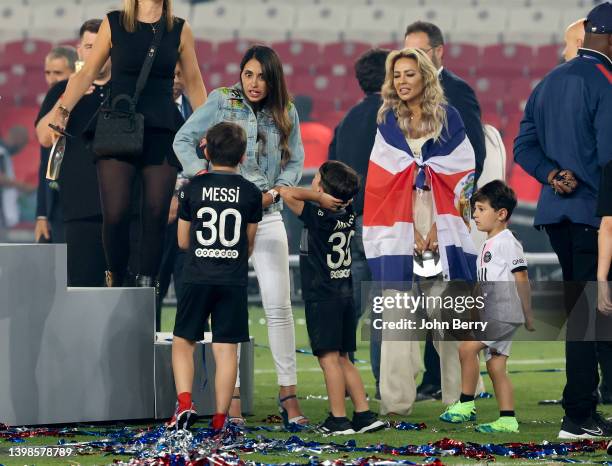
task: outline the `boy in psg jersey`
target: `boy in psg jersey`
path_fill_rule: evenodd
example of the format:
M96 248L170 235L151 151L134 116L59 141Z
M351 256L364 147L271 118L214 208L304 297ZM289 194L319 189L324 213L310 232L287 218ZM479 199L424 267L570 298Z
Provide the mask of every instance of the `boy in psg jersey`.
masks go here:
M280 193L285 203L304 223L300 252L300 265L303 297L305 302L307 329L313 351L323 371L330 405L330 415L318 428L319 432L326 434L349 434L371 432L384 428L386 424L378 419L375 413L370 411L361 377L348 357L348 353L356 351L355 316L352 293L350 242L355 232L355 215L349 202L359 190L359 178L355 171L343 163L336 161L327 161L321 166L312 183L312 189L287 187L280 187ZM346 391L350 394L355 410L352 421L347 418L344 400Z
M476 431L487 433L510 433L519 432L514 410L513 388L506 371L506 365L510 352L512 335L523 323L529 332L534 330L532 321L531 302L526 259L521 245L506 226L517 203L515 193L502 180L495 180L481 187L471 198L474 209L474 219L478 230L486 232L489 236L481 248L477 260L477 276L486 299L482 316L487 325L482 341L463 341L459 347L462 381L462 390L459 401L449 406L439 419L447 422L458 423L476 420L474 397L479 374L479 362L478 355L483 349L486 359L487 371L493 383L495 395L500 409L500 417L494 422L478 425Z
M212 346L216 367L215 383L216 411L211 423L212 429L221 430L225 424L237 376L237 343L249 340L247 294L248 259L253 249L257 225L262 218L262 194L256 186L239 175L237 171L246 151L246 133L237 124L222 122L207 131L205 155L212 165L212 171L196 176L179 194L179 209L178 238L179 248L188 250L184 268L184 290L178 302L172 349L172 362L178 402L175 414L166 426L179 429L191 427L197 416L191 395L194 375L193 355L196 341L203 339L205 323L210 315L212 322Z

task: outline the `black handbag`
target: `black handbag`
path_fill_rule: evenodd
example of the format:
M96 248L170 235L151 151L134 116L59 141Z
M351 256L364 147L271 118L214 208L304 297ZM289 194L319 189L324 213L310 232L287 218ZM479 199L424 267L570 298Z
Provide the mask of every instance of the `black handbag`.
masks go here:
M127 159L134 159L142 154L144 138L144 115L136 112L136 106L141 93L145 86L166 27L166 20L163 15L160 20L160 26L154 34L154 37L138 77L134 95L121 94L113 98L109 106L105 105L100 109L97 119L92 149L96 157L113 157ZM124 101L128 105L119 107Z

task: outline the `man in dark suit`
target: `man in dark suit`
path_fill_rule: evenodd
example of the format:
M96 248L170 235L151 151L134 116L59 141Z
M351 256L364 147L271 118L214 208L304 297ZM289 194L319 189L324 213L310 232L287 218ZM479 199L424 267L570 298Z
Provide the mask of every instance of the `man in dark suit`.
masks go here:
M161 326L161 314L162 302L168 290L171 278L174 277L174 286L177 299L182 289L183 280L181 274L183 266L185 253L178 247L177 236L177 219L178 199L177 195L178 191L187 180L178 175L175 194L171 202L169 213L167 229L165 236L162 257L158 278L159 288L159 292L157 296L156 317L156 330L160 332ZM183 93L184 89L182 78L182 71L177 63L175 70L175 75L173 89L173 96L178 109L185 121L190 117L193 112L190 102Z
M486 153L484 133L482 127L480 106L473 90L466 82L443 66L444 46L444 40L441 30L434 24L421 21L417 21L408 26L405 33L405 47L418 48L427 53L437 70L448 103L457 109L465 125L467 136L474 149L476 166L475 171L476 180L478 180L483 168ZM440 389L440 361L432 342L428 339L426 344L424 360L425 370L422 383L417 390L417 401L439 395Z
M364 187L366 182L369 160L377 130L376 120L378 111L382 104L381 89L385 76L385 62L390 50L378 49L372 49L363 53L355 64L355 76L364 94L363 99L350 109L335 129L333 139L329 147L328 159L342 161L351 167L361 176L362 188L356 196L353 204L356 217L355 235L351 244L351 252L352 258L351 269L356 313L359 318L363 311L361 296L361 288L362 282L367 282L372 280L365 255L362 238L364 195ZM376 398L380 399L379 385L380 373L380 336L371 335L370 348L371 367L376 383Z

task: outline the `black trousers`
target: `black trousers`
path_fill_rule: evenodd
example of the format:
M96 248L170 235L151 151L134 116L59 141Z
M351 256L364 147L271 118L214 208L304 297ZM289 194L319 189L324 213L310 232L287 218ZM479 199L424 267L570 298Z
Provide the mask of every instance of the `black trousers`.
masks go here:
M75 287L95 287L104 286L104 273L106 269L106 264L102 240L102 215L83 219L65 221L64 228L67 246L67 263L68 285Z
M427 338L425 343L424 360L424 369L425 369L420 387L423 387L427 385L431 385L440 389L441 383L440 359L433 343L431 331L427 331Z
M545 228L553 248L559 259L563 274L566 308L566 312L570 313L568 323L568 335L580 335L586 327L591 310L584 300L584 282L596 280L597 258L597 229L588 225L565 222L560 224L546 225ZM605 380L612 376L612 341L578 341L568 338L565 348L566 356L566 373L567 381L563 393L563 406L567 416L579 422L595 411L597 403L597 390L599 382L598 360Z

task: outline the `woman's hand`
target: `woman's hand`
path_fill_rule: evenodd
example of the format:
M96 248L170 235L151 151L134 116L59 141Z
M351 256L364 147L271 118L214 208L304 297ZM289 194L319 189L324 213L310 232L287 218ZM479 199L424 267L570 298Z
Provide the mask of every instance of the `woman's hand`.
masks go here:
M612 296L611 291L608 280L598 280L598 302L597 309L603 314L607 316L612 315Z
M420 233L414 227L414 251L415 255L422 255L423 251L426 250L425 244L426 244L424 239Z
M437 224L433 223L427 236L424 242L424 246L425 250L429 250L435 253L438 251L438 247L437 230L436 225Z
M319 201L318 202L321 207L328 210L338 210L343 207L347 205L345 202L330 195L326 193L320 193Z

